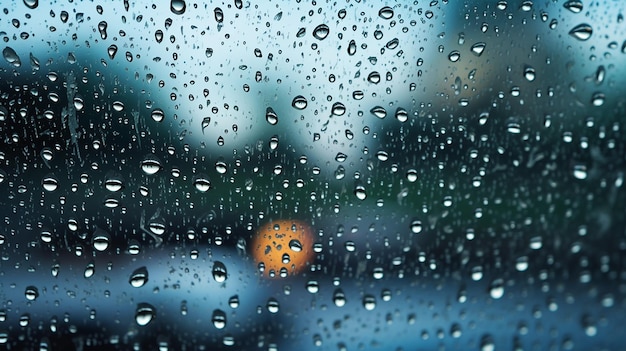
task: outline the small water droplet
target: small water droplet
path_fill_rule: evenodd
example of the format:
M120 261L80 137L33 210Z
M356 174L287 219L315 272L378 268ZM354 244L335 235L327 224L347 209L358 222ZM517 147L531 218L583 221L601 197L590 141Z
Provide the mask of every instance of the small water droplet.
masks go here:
M527 64L524 68L524 77L529 81L534 81L536 77L536 73L534 68L528 65Z
M581 41L585 41L589 39L592 35L593 31L591 26L588 24L584 23L578 25L572 29L569 33L571 36Z
M101 38L101 39L105 40L107 37L107 27L108 25L106 21L100 21L98 24L98 30L100 34Z
M600 92L594 92L591 99L592 106L601 106L603 105L605 101L605 97L604 93Z
M364 200L368 197L367 196L366 190L364 186L360 184L357 184L355 188L354 193L358 200Z
M313 34L314 37L319 40L323 40L329 35L330 31L329 27L325 24L320 24L314 29Z
M266 306L267 310L271 313L276 314L274 313L278 313L279 309L279 302L274 298L269 298L267 303Z
M267 122L271 125L276 125L278 122L278 117L276 113L271 107L267 107L265 117Z
M133 271L129 278L129 283L132 287L139 288L143 286L148 282L149 276L147 268L144 266L138 268Z
M223 23L224 19L224 14L223 10L219 7L216 7L214 10L214 17L217 23Z
M229 298L228 303L231 308L235 309L239 307L240 301L238 295L234 295Z
M584 165L575 165L573 168L573 175L576 179L583 180L587 178L587 167Z
M375 84L378 84L381 80L380 74L376 71L372 71L374 72L369 73L367 78L368 82Z
M376 298L372 295L365 295L363 298L362 303L364 308L369 311L374 310L376 306Z
M36 300L39 296L39 292L37 288L34 286L28 286L25 290L25 296L27 300L32 301Z
M155 308L151 305L147 303L138 303L135 314L135 320L138 325L143 326L147 325L152 321L155 316L156 312Z
M351 40L349 43L347 51L350 56L354 55L356 52L357 46L355 40Z
M401 122L403 123L407 121L408 119L408 112L403 108L397 108L395 114L396 119Z
M412 220L410 227L412 232L412 233L417 234L421 233L422 229L423 229L421 221L417 219Z

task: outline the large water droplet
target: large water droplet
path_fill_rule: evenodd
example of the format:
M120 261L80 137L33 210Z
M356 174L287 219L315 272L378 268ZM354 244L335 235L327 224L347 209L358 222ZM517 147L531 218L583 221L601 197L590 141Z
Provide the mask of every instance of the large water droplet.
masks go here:
M460 58L460 52L457 50L453 50L455 51L450 52L448 56L448 59L452 62L457 62Z
M213 324L217 329L221 329L225 328L226 324L226 313L219 309L217 309L213 311L212 317L211 319Z
M165 115L163 110L159 108L155 108L151 113L151 118L156 122L162 122L165 117Z
M213 264L212 275L214 280L218 283L223 283L227 278L227 271L226 267L223 263L219 261L215 261L214 266Z
M487 44L483 42L480 42L473 44L471 48L472 53L477 56L481 56L485 49L486 45Z
M151 305L147 303L139 303L136 310L135 317L136 323L141 326L145 326L151 322L155 316L156 312L155 308Z
M584 23L578 25L572 29L569 33L571 36L581 41L585 41L589 39L591 36L593 31L591 26L588 24Z
M333 295L333 301L337 307L343 307L346 303L346 298L345 293L340 289L336 289Z
M325 24L320 24L314 29L313 34L314 37L319 40L323 40L329 35L330 31L329 27Z
M107 50L107 53L110 59L114 59L116 54L118 50L118 49L117 45L113 44L109 46Z
M340 116L344 115L346 111L346 108L344 104L340 102L335 102L332 107L331 112L333 115Z
M141 163L141 168L144 173L148 175L153 175L160 171L162 167L161 164L160 160L154 155L147 155Z
M134 270L129 278L129 284L134 287L137 288L144 286L148 281L149 277L147 267L146 269L145 265Z
M170 4L170 8L171 12L177 15L180 15L184 13L186 9L186 4L184 0L171 0Z
M305 109L307 106L307 100L304 96L300 95L297 95L292 101L292 107L297 108L295 109L301 110Z
M109 233L104 230L100 228L97 228L94 232L92 242L94 249L101 252L106 250L108 248L110 240L110 236Z
M534 81L536 77L536 73L534 68L532 66L526 65L524 68L524 77L529 81Z
M10 64L15 67L20 67L21 65L21 61L19 57L15 51L10 47L5 47L3 50L3 56L6 61Z
M274 298L269 298L267 303L266 306L267 310L271 313L277 313L279 310L279 302Z
M108 25L106 21L100 21L98 24L98 30L100 34L101 38L101 39L105 40L107 37L107 27Z
M201 192L205 192L211 189L211 182L208 176L204 174L199 174L201 175L198 175L194 178L193 183L196 189Z
M570 1L566 1L563 5L563 7L574 13L580 13L583 9L583 4L581 1L577 0L568 0Z
M370 111L373 115L377 117L382 119L386 117L387 113L387 112L384 107L378 106L374 106Z
M45 190L50 192L54 191L58 188L59 182L57 178L53 175L52 174L45 176L42 180L42 186Z
M349 43L347 51L348 51L348 54L352 56L353 55L356 53L357 46L355 40L351 40Z
M25 290L25 296L27 300L32 301L33 301L37 299L39 295L39 293L38 289L34 286L28 286Z
M413 220L412 221L410 227L412 232L415 234L419 234L422 230L423 229L421 220L415 219Z
M372 295L365 295L363 298L362 302L365 309L369 311L374 310L376 306L376 298Z
M278 122L278 117L276 113L271 107L267 107L266 112L266 121L271 125L276 125Z
M38 0L23 0L23 2L29 9L33 9L37 8L39 4Z
M380 17L387 20L391 19L394 15L394 12L392 8L388 6L384 6L386 7L381 8L378 13L379 17Z

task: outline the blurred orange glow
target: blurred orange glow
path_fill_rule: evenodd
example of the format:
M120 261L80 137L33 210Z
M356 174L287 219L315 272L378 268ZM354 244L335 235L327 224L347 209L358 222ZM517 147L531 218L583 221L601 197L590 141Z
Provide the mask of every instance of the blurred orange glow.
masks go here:
M294 275L302 271L312 262L313 258L312 243L313 245L313 232L310 226L303 222L298 220L274 220L265 224L258 229L252 243L252 254L257 264L265 267L261 274L265 277L282 277Z

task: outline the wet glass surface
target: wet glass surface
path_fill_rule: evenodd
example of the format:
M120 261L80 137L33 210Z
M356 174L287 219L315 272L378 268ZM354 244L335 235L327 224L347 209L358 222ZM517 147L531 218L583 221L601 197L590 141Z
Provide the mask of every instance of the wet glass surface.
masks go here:
M358 1L194 2L187 0L94 2L21 0L1 3L0 122L0 345L3 349L66 350L615 350L623 347L626 299L626 233L625 206L626 138L623 131L626 112L626 7L621 1Z

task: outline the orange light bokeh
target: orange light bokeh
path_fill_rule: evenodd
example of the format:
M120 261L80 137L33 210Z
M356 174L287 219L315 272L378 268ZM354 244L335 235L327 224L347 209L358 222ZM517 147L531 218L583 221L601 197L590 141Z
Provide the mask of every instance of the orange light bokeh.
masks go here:
M263 277L280 277L285 275L290 276L297 274L307 267L307 264L312 262L313 258L312 243L313 245L313 231L310 226L303 222L298 220L274 220L259 227L253 239L251 248L252 254L257 264L262 264L266 267L262 273Z

